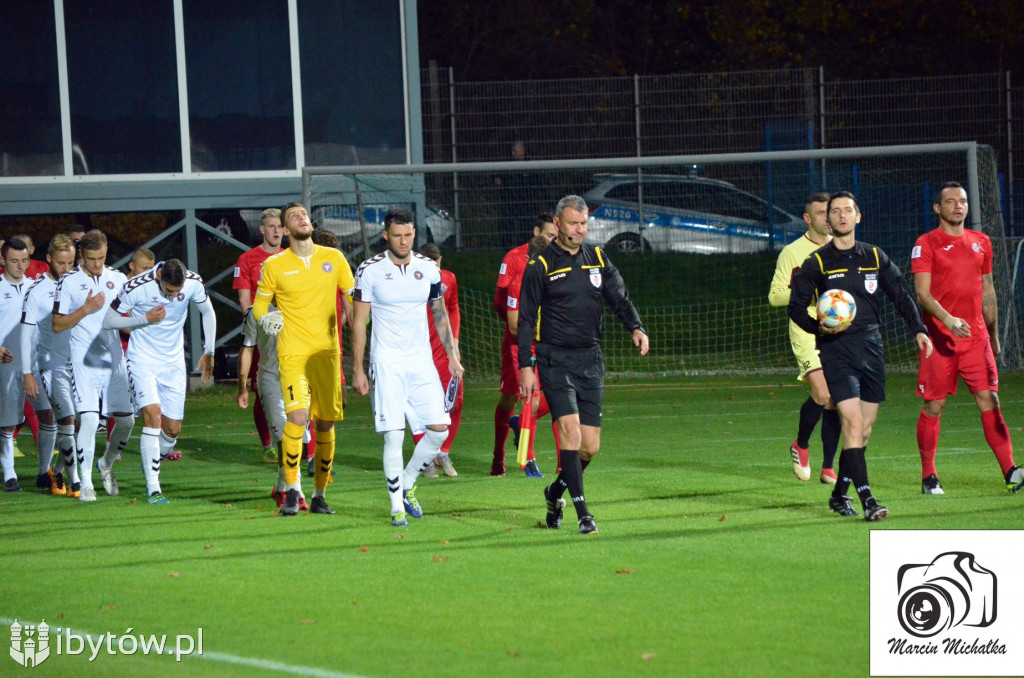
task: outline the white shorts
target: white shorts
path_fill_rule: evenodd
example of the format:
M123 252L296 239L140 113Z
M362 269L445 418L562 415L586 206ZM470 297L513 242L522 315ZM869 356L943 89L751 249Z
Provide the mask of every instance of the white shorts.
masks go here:
M57 420L75 415L75 407L72 395L72 372L69 364L59 369L48 369L40 370L35 376L41 390L45 392Z
M3 370L0 374L0 427L14 427L24 422L25 398L23 387L23 378L19 370Z
M39 388L39 395L35 397L25 395L25 397L31 404L36 413L53 410L49 400L47 392L41 381L41 376L37 369L33 373L36 383ZM22 376L22 389L24 386L24 380Z
M450 417L444 409L444 393L435 366L431 360L418 363L395 363L387 362L371 364L369 375L372 391L372 398L376 433L396 430L404 430L406 419L413 434L423 433L427 425L450 424Z
M278 374L274 373L268 373L260 368L257 372L256 382L257 388L263 407L264 414L274 442L279 444L283 438L283 431L286 418L284 407L283 395Z
M72 363L72 396L76 412L80 414L94 412L109 416L113 413L132 413L133 409L128 383L128 377L124 361L114 362L112 369L89 367Z
M127 361L129 381L136 406L139 410L150 405L159 405L161 414L168 419L179 421L183 420L185 399L187 388L187 375L184 363L153 365L136 361Z

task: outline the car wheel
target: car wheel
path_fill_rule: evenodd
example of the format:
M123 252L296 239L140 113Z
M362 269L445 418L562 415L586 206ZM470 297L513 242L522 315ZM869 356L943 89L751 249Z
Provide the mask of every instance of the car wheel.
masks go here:
M633 255L641 253L641 251L650 252L650 245L645 241L636 233L622 233L613 237L606 245L606 249L612 253L626 255Z

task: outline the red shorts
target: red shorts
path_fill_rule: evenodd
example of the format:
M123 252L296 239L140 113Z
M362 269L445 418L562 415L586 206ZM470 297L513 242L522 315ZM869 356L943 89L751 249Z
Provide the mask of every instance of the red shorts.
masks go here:
M506 330L503 335L501 360L500 393L505 394L519 394L520 388L520 373L518 363L518 347L515 338Z
M929 358L919 357L919 368L917 394L925 400L941 400L957 392L958 376L963 378L971 393L986 391L998 392L998 372L990 341L986 340L967 343L957 341L952 350L945 348L941 352L937 347Z

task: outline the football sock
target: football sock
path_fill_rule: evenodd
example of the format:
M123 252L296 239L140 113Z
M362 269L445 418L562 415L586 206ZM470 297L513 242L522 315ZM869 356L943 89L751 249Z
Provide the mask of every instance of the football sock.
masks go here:
M862 503L867 499L872 496L868 480L866 460L864 452L865 448L847 448L843 453L849 455L850 469L850 475L854 488L858 495Z
M172 452L177 441L177 437L170 437L161 429L159 437L160 455L162 459L166 459L168 455Z
M39 427L38 458L40 475L46 472L49 468L51 463L56 442L57 432L57 426L54 424L43 424L41 423Z
M262 404L262 401L253 388L255 399L254 397L253 417L255 426L261 442L264 448L272 444L271 435Z
M460 386L460 390L452 408L449 412L450 423L448 429L448 435L440 450L445 453L449 453L461 423L463 404L463 394Z
M318 434L311 422L307 427L306 434L304 441L304 449L305 459L310 459L315 458L316 452L317 438Z
M160 448L159 437L162 429L143 426L140 438L140 454L142 458L142 466L147 488L147 496L161 492L161 488L159 480L160 462Z
M277 479L274 486L274 490L283 492L287 490L287 485L284 479L284 470L282 465L279 465L277 476Z
M314 460L314 491L324 491L331 479L331 472L335 451L335 444L336 440L334 426L326 431L316 431L316 438ZM314 492L314 496L323 496L318 495Z
M79 482L79 477L76 463L75 462L75 433L73 424L67 425L58 425L58 435L57 439L58 451L63 462L64 467L69 471L71 483Z
M24 413L25 419L24 424L28 425L32 433L34 439L38 444L39 438L39 421L36 413L30 402L26 399L24 407Z
M5 481L17 477L15 470L13 442L13 431L0 431L0 464L2 464L4 479Z
M581 458L580 462L581 466L581 473L585 472L586 468L587 468L591 461L590 459L586 459L586 460Z
M550 413L550 408L548 402L542 391L539 396L538 406L538 410L535 415L535 419L539 419L545 416Z
M80 415L80 425L76 441L82 488L93 488L93 481L92 477L95 451L95 439L100 418L98 412L85 412Z
M851 456L848 450L844 449L839 453L839 462L837 472L837 482L833 488L832 495L837 497L841 497L846 495L852 481L851 476Z
M986 439L996 457L1004 476L1014 466L1013 451L1009 431L999 408L980 413Z
M494 413L494 443L493 458L496 460L504 461L505 455L505 447L508 437L510 429L508 422L511 412L506 412L497 406Z
M824 406L817 404L809 395L800 409L798 431L796 440L797 444L800 448L807 449L809 445L809 440L814 428L821 418Z
M919 415L916 428L917 441L922 468L921 475L922 479L936 473L935 460L941 423L941 415L934 417L929 416L922 410Z
M127 415L115 417L113 426L109 430L109 437L107 446L101 462L105 468L111 468L118 455L124 450L126 446L134 426L135 421L133 416Z
M302 439L304 431L303 426L286 421L284 427L284 431L282 443L283 457L286 482L291 489L299 489L298 477L299 473L299 462L303 455Z
M563 484L568 491L579 518L590 514L585 501L583 490L582 468L578 450L561 450L561 459L563 468L559 476L559 484Z
M820 432L821 436L823 456L822 468L834 468L835 460L835 456L838 448L841 431L841 419L837 410L824 409L822 415L821 428Z
M433 462L448 434L447 430L443 431L437 431L426 429L422 438L415 447L411 459L404 471L402 480L403 488L407 490L413 487L420 473L425 470Z
M384 438L383 465L392 513L404 511L402 487L403 456L402 447L404 436L404 430L385 431Z

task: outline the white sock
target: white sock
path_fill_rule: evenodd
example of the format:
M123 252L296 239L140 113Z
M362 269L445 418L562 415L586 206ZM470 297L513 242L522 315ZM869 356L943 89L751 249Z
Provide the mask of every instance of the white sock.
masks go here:
M144 427L140 439L140 452L142 459L143 470L147 486L147 496L151 495L156 492L161 492L159 480L160 463L159 428Z
M410 462L406 467L403 476L403 487L407 490L413 487L420 473L428 467L439 453L441 446L446 439L448 434L447 430L437 431L426 429L424 435L414 449Z
M59 425L57 429L58 434L57 439L58 451L64 467L69 473L71 483L79 483L79 477L76 463L75 462L75 433L73 424L67 425Z
M87 412L80 415L80 425L76 441L78 461L80 469L82 489L93 488L93 481L92 476L95 451L95 440L100 418L98 412Z
M284 474L284 468L279 466L278 471L277 479L274 487L275 491L283 492L287 492L287 485L285 481Z
M0 465L2 465L4 481L17 477L14 466L13 431L0 431Z
M127 444L135 423L134 417L127 415L125 416L114 416L114 426L110 433L110 438L101 462L105 468L112 468L113 464L117 457L123 451Z
M388 431L384 433L383 469L385 473L392 513L404 511L402 476L403 459L402 446L404 438L404 430Z
M46 424L40 423L39 428L38 450L39 470L39 474L43 474L48 471L51 463L56 442L57 432L57 426L54 424Z
M170 452L173 451L177 438L171 438L161 429L159 437L159 450L161 459L165 459Z

